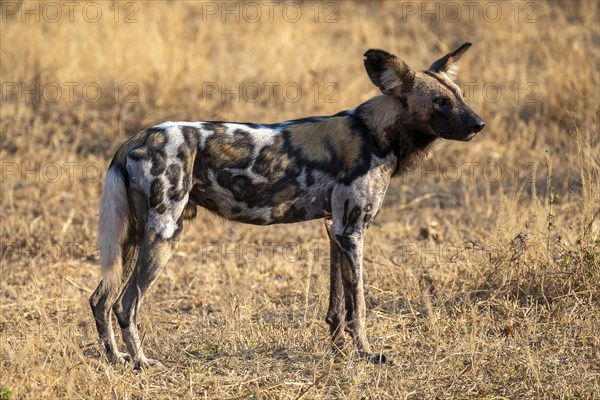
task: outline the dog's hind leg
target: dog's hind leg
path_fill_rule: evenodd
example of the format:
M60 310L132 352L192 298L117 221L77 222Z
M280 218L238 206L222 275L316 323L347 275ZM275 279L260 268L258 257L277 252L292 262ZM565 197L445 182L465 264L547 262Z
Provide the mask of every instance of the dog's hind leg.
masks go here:
M119 294L118 290L124 284L126 279L130 276L137 258L137 246L135 242L128 240L123 246L123 266L121 283L119 286L111 285L105 287L104 280L102 280L90 298L90 303L95 320L96 326L106 352L109 362L116 364L122 364L132 359L128 353L118 351L112 324L112 306Z
M122 170L117 167L110 167L106 177L101 201L99 227L99 237L100 257L102 268L102 280L90 298L90 304L94 317L97 330L102 341L109 361L113 363L124 363L129 356L125 353L120 353L117 348L111 321L112 305L124 280L123 275L127 276L135 259L135 248L132 244L132 227L130 223L130 212L126 187Z
M117 300L113 307L119 323L127 349L134 362L135 368L145 368L160 365L157 361L151 360L146 357L142 349L142 343L137 324L137 315L144 295L156 279L164 266L175 251L181 235L183 224L183 216L179 216L170 235L166 236L164 231L158 233L148 222L144 211L137 213L140 228L143 232L140 239L139 253L135 267ZM143 201L135 200L136 206L136 211L142 208Z

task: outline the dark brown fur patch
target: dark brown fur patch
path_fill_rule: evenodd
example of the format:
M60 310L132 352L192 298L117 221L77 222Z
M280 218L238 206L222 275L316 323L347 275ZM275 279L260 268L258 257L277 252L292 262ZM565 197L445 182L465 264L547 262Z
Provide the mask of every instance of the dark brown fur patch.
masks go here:
M159 130L155 129L153 130L148 130L149 134L146 143L150 148L158 150L163 149L167 141L166 135L164 130Z
M167 163L167 158L166 153L162 150L156 150L152 152L151 159L151 167L150 171L153 176L157 176L165 172Z
M137 161L143 159L149 159L149 153L145 147L139 147L143 145L146 133L145 131L142 131L131 137L121 146L119 148L114 158L120 165L125 165L125 160L128 155L132 159Z
M178 163L173 163L168 166L166 174L169 182L172 186L178 186L181 174L181 167Z
M178 149L178 151L176 156L177 158L181 163L184 173L187 174L192 168L192 155L189 148L184 144L181 144Z
M214 123L207 123L202 125L202 129L213 133L213 135L220 135L226 132L226 128L222 125Z
M156 207L155 209L158 214L164 214L167 208L165 204L163 203Z
M176 202L180 201L184 198L185 194L182 190L179 190L175 187L170 187L167 192L167 197L168 195L169 200Z
M206 144L206 157L205 162L209 169L216 170L224 168L247 168L253 159L253 154L254 144L248 132L241 130L236 130L233 135L213 135L208 138Z
M190 148L197 148L198 144L198 131L196 128L188 126L184 126L180 129L182 129L182 134L183 134L186 145Z
M279 134L275 139L273 144L262 148L252 168L252 171L267 178L270 182L274 182L284 177L287 171L293 162L285 152L283 148L284 144L284 138Z
M235 200L241 202L247 201L247 197L249 193L248 188L253 186L252 180L246 176L236 175L232 175L232 173L226 170L218 171L216 176L218 184L224 188L228 189L232 194Z
M164 185L161 179L156 178L151 182L150 193L150 197L149 201L152 208L157 207L162 202L164 194Z
M133 160L135 161L146 160L150 158L148 149L146 147L142 147L133 150L129 153L129 157Z
M325 163L330 162L334 159L341 161L340 167L347 170L354 169L358 163L362 148L363 143L360 135L352 131L347 117L331 117L321 121L300 123L291 125L286 128L288 135L291 147L298 150L303 158L309 161L313 161L319 163Z
M299 195L300 191L299 187L296 185L291 183L287 185L282 189L272 194L272 198L271 202L276 205L279 204L288 203L293 200Z
M281 220L283 216L284 216L292 206L288 203L283 203L285 204L280 204L274 207L272 213L272 218L276 220Z

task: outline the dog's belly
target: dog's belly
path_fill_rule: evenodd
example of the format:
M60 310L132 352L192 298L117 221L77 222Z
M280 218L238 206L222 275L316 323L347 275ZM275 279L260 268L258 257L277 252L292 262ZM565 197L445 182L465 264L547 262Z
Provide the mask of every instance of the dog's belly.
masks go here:
M282 223L291 223L326 217L331 215L331 193L335 185L332 179L323 179L320 184L314 184L309 188L305 187L299 179L281 180L272 184L265 182L255 182L246 175L225 170L216 174L214 178L207 181L195 181L190 194L190 200L218 215L231 220L258 225L266 225Z

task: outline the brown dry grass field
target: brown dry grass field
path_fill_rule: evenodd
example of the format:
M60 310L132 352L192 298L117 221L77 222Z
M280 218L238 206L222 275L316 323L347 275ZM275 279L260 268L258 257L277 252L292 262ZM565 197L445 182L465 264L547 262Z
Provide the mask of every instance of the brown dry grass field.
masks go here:
M0 399L165 399L170 398L355 399L587 399L600 398L600 53L599 2L593 1L454 2L313 2L275 3L131 1L78 3L1 1L0 42L2 98L0 116L1 146ZM400 56L414 68L422 68L467 40L475 44L462 60L459 80L471 105L488 123L482 133L470 143L437 141L430 158L418 169L392 182L382 211L367 235L365 246L367 329L373 350L386 352L392 362L378 367L354 357L333 357L325 317L328 295L328 240L321 221L263 227L228 222L205 212L185 227L182 243L141 306L141 327L146 354L163 362L167 369L139 371L106 363L87 300L100 279L96 235L99 198L103 176L118 144L140 129L167 120L217 120L274 122L350 109L378 93L363 69L363 53L369 48L383 48Z

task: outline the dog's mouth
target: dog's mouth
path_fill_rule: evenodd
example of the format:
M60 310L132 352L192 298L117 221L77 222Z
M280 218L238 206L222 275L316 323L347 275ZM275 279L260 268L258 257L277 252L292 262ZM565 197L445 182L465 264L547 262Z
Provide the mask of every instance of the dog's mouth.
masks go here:
M476 132L470 131L470 132L458 134L457 133L443 134L439 135L440 138L450 140L467 142L472 140L475 136L477 136L478 132Z
M476 135L477 137L478 132L470 132L468 135L463 138L458 140L467 142L472 140Z

